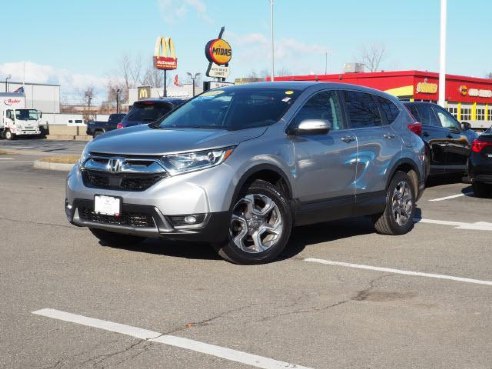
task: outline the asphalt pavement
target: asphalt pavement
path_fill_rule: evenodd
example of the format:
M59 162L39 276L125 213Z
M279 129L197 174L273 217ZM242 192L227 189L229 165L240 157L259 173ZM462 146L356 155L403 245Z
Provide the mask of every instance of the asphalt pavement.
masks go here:
M226 368L427 368L492 369L492 241L491 200L472 197L470 185L458 182L443 182L427 189L418 205L418 215L414 229L404 236L384 236L376 234L370 222L364 218L333 222L295 229L288 249L277 262L259 266L236 266L222 260L206 245L149 240L140 245L123 248L102 246L87 229L72 226L66 221L63 208L65 173L35 169L32 162L56 147L69 154L81 151L83 143L60 143L23 149L17 146L15 155L0 155L0 232L0 368ZM0 150L7 148L2 140Z

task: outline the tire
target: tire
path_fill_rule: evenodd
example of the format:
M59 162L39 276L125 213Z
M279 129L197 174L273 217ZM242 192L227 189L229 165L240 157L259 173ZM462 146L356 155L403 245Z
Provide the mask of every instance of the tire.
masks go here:
M129 246L137 244L145 240L145 238L143 237L129 235L117 233L95 228L89 228L93 235L97 237L101 242L102 245L107 246Z
M475 196L480 198L487 197L489 196L491 191L492 187L484 183L475 181L473 182L472 183L472 188L475 195Z
M95 131L93 135L93 138L95 138L100 135L104 133L105 132L99 131Z
M11 140L15 139L15 134L13 134L10 130L6 129L8 130L5 130L4 135L7 140Z
M221 244L215 246L220 256L230 262L237 264L259 264L273 261L284 249L289 239L292 227L292 213L288 202L284 194L277 188L270 183L262 180L257 180L242 190L232 207L228 240Z
M398 171L394 175L387 189L386 200L386 206L384 211L380 216L376 217L374 224L376 231L381 234L394 235L400 235L405 234L413 228L415 211L415 195L411 179L405 172Z

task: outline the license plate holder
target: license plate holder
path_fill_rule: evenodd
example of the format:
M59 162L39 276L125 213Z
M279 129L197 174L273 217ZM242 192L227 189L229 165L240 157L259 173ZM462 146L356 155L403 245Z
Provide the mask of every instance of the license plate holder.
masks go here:
M94 195L94 212L98 214L104 215L115 216L119 216L121 212L121 198L111 196L101 195Z

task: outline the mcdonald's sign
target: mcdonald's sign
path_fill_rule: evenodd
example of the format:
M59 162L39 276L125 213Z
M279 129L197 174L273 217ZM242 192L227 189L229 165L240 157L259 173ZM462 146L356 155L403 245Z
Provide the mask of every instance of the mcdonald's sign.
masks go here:
M141 86L137 88L138 92L138 100L146 99L151 97L151 87L149 86Z
M170 37L158 37L155 44L154 56L153 59L155 68L163 70L173 70L177 68L177 61L175 49L173 41Z

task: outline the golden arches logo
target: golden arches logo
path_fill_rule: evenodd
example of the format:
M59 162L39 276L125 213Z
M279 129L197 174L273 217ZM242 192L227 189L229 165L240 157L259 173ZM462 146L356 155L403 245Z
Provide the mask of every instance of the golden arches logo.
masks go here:
M177 60L174 43L170 37L158 37L155 44L154 55L154 64L155 68L163 70L173 70L177 68Z

